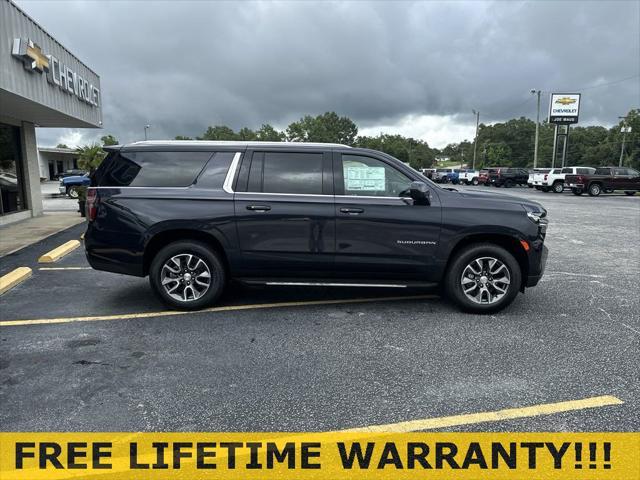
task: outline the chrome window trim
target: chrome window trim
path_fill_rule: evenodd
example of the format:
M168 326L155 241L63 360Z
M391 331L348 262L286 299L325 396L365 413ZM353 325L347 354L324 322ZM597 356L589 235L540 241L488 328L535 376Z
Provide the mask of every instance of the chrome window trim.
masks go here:
M241 156L241 152L236 152L230 166L224 181L223 186L223 190L228 193L232 194L236 193L233 190L233 181L235 177L236 172Z

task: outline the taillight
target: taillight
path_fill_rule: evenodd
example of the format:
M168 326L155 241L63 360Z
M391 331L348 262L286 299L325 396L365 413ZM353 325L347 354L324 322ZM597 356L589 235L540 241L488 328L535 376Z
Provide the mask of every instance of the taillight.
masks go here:
M576 179L577 183L584 183L584 177L581 175L577 175Z
M97 212L97 190L94 188L88 188L87 192L86 203L86 211L88 220L91 221L95 220Z
M544 174L544 181L547 181L548 177L548 174Z

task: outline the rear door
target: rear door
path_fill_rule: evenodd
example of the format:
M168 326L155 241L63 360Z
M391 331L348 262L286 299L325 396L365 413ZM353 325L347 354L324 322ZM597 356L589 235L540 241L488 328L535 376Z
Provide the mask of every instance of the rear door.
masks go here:
M441 209L437 193L433 190L431 196L431 205L417 205L408 197L411 178L393 165L389 160L371 155L339 153L335 152L334 157L335 187L336 197L335 209L336 221L336 274L345 277L370 279L387 278L420 280L427 281L434 265L434 258L439 240L441 224Z
M335 226L331 152L314 149L303 149L299 151L288 149L248 150L241 165L235 192L235 215L242 260L240 275L255 277L300 277L324 275L333 269L335 241Z

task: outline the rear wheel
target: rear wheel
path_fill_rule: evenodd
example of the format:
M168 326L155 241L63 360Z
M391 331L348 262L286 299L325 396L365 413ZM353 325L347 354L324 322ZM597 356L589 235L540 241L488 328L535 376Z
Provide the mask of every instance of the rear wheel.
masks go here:
M498 311L509 305L516 297L521 284L521 270L517 261L505 248L492 244L472 244L457 253L446 274L445 281L445 288L448 295L462 310L479 313L489 313Z
M506 180L505 185L504 183L505 188L512 188L514 186L514 182L511 180Z
M551 187L543 186L542 185L541 190L546 193L547 192L549 192L550 188Z
M588 191L589 195L592 196L598 196L601 194L602 190L601 186L599 184L595 183L589 186Z
M474 178L471 180L471 184L475 186L476 186L480 183L479 182L478 178Z
M562 193L564 189L564 185L563 182L559 181L554 183L552 188L554 193Z
M624 193L629 196L631 196L635 195L636 192L634 191L625 191Z
M579 196L583 194L584 193L582 189L578 188L572 188L571 190L573 194Z
M152 261L149 273L150 283L156 294L168 305L183 310L193 310L203 308L214 303L223 291L226 279L224 267L219 255L204 244L196 241L179 241L170 244L159 251Z

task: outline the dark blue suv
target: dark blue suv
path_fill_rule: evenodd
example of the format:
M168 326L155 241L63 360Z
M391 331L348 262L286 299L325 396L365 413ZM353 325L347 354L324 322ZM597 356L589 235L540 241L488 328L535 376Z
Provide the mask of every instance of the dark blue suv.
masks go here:
M451 300L467 311L492 312L507 306L524 287L535 287L543 273L547 254L544 244L547 222L545 209L536 202L505 195L442 188L393 157L380 152L334 144L247 142L155 141L108 147L108 156L93 175L87 198L88 227L85 237L86 256L94 269L148 277L154 290L168 305L183 309L197 309L213 304L231 279L252 284L390 288L425 287L442 283Z

